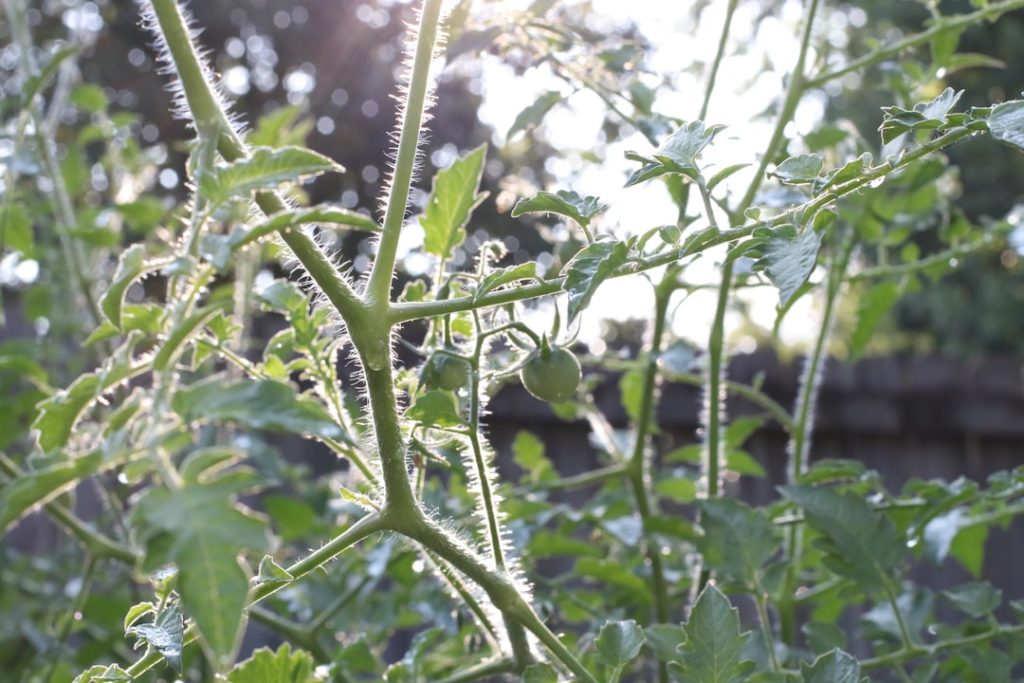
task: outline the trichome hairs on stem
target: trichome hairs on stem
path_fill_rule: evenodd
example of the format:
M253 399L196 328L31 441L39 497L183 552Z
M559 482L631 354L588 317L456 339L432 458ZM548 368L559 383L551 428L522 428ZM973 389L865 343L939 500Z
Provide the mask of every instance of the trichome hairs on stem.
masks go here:
M165 87L173 96L173 113L176 118L189 121L192 128L198 130L195 119L188 102L186 92L165 36L159 24L156 12L150 0L135 0L139 8L140 25L154 37L152 45L155 51L158 65L157 74L170 77ZM244 135L245 129L244 123L232 111L219 80L210 65L208 57L210 50L199 46L198 39L203 29L197 25L192 14L181 2L177 2L178 9L187 28L189 38L193 46L202 75L217 105L224 116L224 120L240 137Z
M396 166L402 130L409 114L408 101L413 74L417 47L424 9L424 2L419 2L412 21L407 21L405 35L403 39L403 56L395 91L390 95L397 103L395 124L389 134L389 146L386 156L388 166L380 192L379 211L382 216L390 204L394 189ZM409 182L415 182L422 168L423 158L422 150L430 136L426 126L431 121L437 82L446 41L446 34L443 28L446 12L442 9L433 48L425 95L411 176ZM402 206L403 218L409 209Z
M701 471L703 475L699 485L702 496L706 498L711 483L707 479L707 474L710 470L709 466L710 458L715 457L721 461L721 435L719 440L718 453L712 454L708 441L708 437L712 429L711 420L711 410L712 402L717 402L718 408L718 424L714 425L720 435L723 427L727 421L725 399L726 395L725 391L726 371L727 363L723 362L720 367L718 381L719 392L717 396L712 396L710 388L712 384L711 378L712 366L709 353L704 353L700 360L701 372L705 377L702 387L702 404L699 423L701 431L702 443L701 456L702 462ZM726 354L722 349L723 356ZM720 472L720 468L715 468Z

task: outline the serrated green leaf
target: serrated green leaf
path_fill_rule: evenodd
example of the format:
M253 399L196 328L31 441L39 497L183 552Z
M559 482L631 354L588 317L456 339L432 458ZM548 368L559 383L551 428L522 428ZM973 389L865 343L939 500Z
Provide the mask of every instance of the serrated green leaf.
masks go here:
M681 647L682 663L670 662L669 667L682 683L732 683L741 679L742 674L750 668L751 662L741 661L742 651L750 633L741 633L738 612L724 595L714 585L708 584L701 593L693 607L689 620L684 627L686 641Z
M506 134L506 139L510 140L519 132L527 132L540 124L547 113L557 104L563 100L563 95L557 91L549 91L538 97L535 101L519 112Z
M298 395L290 385L272 380L251 381L243 380L235 382L219 375L179 390L172 399L172 407L185 422L202 421L230 421L240 423L251 428L310 435L334 439L344 437L344 432L318 403L312 399Z
M883 108L883 121L879 129L884 144L888 144L896 138L905 133L915 130L933 130L942 126L947 115L956 104L964 92L947 88L931 101L916 104L912 110L908 110L895 106Z
M72 683L129 683L134 680L131 675L117 664L109 665L95 665L84 671L74 678Z
M612 670L611 681L617 681L623 669L638 656L646 640L643 628L633 620L608 622L601 627L595 642L595 647L599 661L605 666Z
M0 249L17 251L25 255L30 254L33 248L34 242L32 223L26 208L20 204L4 202L0 207Z
M1024 100L1012 100L1000 104L994 107L988 119L988 127L993 138L1010 145L1024 152Z
M265 647L255 650L250 658L234 667L227 675L227 683L312 683L318 679L314 676L315 660L311 654L302 650L291 651L291 645L284 643L275 652Z
M133 636L141 640L149 647L155 650L168 661L175 670L181 673L182 669L182 657L184 629L183 618L175 602L169 602L160 612L156 613L153 621L149 623L132 625L126 629L126 635Z
M811 664L801 661L801 683L859 683L861 678L860 673L860 665L857 659L851 655L839 649L834 649L829 652L820 656Z
M149 362L133 362L129 345L117 350L97 371L79 376L67 389L59 390L37 405L37 415L31 427L36 431L38 447L44 452L64 446L68 443L73 430L83 412L105 392L149 367Z
M960 610L974 618L980 618L992 613L998 608L1002 601L1002 591L996 588L990 583L986 581L977 581L963 584L959 586L943 591L942 595Z
M731 497L699 501L700 523L704 533L697 544L707 566L755 591L761 583L762 569L778 548L778 537L772 521L760 512Z
M152 572L172 562L178 569L177 587L185 610L198 627L207 657L216 670L223 671L232 663L244 621L243 616L249 589L248 573L239 562L239 554L244 550L265 550L268 544L265 521L233 503L239 484L234 478L227 477L207 484L195 484L172 490L155 488L147 490L132 513L133 526L140 541L146 549L142 570Z
M880 589L888 585L905 553L905 548L894 524L889 518L871 508L862 496L851 493L840 493L831 489L804 485L779 487L782 494L803 509L808 524L823 536L815 542L826 555L825 564L838 574L854 581L866 590Z
M822 235L809 227L799 232L795 226L786 224L759 235L755 234L755 244L747 254L756 259L753 268L766 274L769 279L779 290L780 299L779 306L783 308L806 281L815 268Z
M204 173L199 180L200 189L204 197L213 204L218 204L234 197L245 197L258 190L269 190L285 183L299 182L327 172L344 172L344 168L333 160L315 151L300 146L287 146L274 149L266 147L254 147L248 157L217 167Z
M823 165L823 158L817 154L803 154L787 158L776 167L774 171L770 172L769 176L777 178L784 184L796 185L812 183L820 175Z
M626 188L667 173L678 173L690 178L696 178L700 172L695 161L702 151L724 127L717 125L706 127L703 121L694 121L684 125L663 142L652 155L645 155L634 152L627 152L627 158L640 162L644 165L629 177L626 183Z
M474 295L474 299L478 300L499 287L521 280L537 278L536 267L536 262L531 262L521 264L500 269L487 274L480 283Z
M453 248L460 244L465 238L464 228L474 208L481 203L488 193L478 192L488 145L483 144L458 159L449 167L440 171L435 175L431 192L424 212L419 218L424 234L424 250L444 259L448 258Z
M465 424L465 420L460 415L454 399L450 392L438 390L430 390L416 400L414 404L406 411L406 418L419 422L425 425L439 427L453 427Z
M566 217L583 227L588 227L592 218L607 210L608 206L600 203L599 198L592 196L582 196L574 191L561 190L556 193L540 192L532 197L520 199L511 212L512 218L528 213L550 213Z
M605 240L595 242L581 249L565 266L562 273L565 277L563 288L568 294L568 323L571 324L588 305L594 293L603 281L609 277L618 268L627 262L629 250L625 242Z
M881 282L871 286L861 296L858 302L856 324L850 342L850 358L856 358L860 356L878 325L899 300L903 292L903 288L898 282Z

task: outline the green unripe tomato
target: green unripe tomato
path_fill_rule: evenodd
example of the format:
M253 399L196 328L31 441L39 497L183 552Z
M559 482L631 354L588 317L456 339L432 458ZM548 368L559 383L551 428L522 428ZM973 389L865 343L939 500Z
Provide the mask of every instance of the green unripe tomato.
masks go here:
M549 402L562 402L574 397L581 378L581 366L574 354L565 348L557 347L549 350L542 349L522 367L519 373L521 382L530 394L541 400Z
M434 353L428 360L424 367L421 377L423 382L428 388L432 388L455 391L469 384L471 369L470 363L466 360L443 353Z

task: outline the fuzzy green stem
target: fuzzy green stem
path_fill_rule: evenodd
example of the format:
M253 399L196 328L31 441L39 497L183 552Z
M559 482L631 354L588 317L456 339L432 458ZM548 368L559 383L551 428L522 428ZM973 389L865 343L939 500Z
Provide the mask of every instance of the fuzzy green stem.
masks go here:
M176 0L150 0L157 26L166 43L200 136L216 136L218 152L228 162L247 156L249 151L230 123L199 59L188 28ZM358 297L313 239L304 230L286 229L279 234L289 249L346 322L359 305ZM259 192L256 196L256 204L267 216L286 210L288 204L274 192Z
M790 433L789 458L787 482L794 485L806 471L809 463L809 453L814 412L820 387L820 377L833 327L835 308L853 248L852 232L844 241L830 266L828 284L825 294L825 307L813 350L806 362L805 371L801 380L795 409L794 428ZM786 587L779 605L781 630L785 643L794 644L796 637L796 615L793 594L798 578L797 566L800 561L803 542L803 526L797 524L787 527L785 548L786 560Z
M417 156L427 95L430 87L430 70L437 38L442 0L424 0L408 89L404 99L403 117L382 232L366 290L366 301L385 308L390 300L390 290L394 272L398 243L407 209L408 198Z
M638 414L634 447L627 465L627 469L637 509L645 529L649 528L649 521L656 512L656 502L650 492L652 460L649 450L649 439L659 392L658 381L658 366L665 333L668 305L675 288L677 268L669 268L655 289L655 311L653 328L644 370L640 409ZM654 602L655 619L659 623L666 623L670 621L668 593L660 547L653 533L645 533L646 556L651 570L651 586ZM667 665L663 662L658 663L658 679L663 683L667 683L669 679Z
M417 520L400 519L402 526L396 530L412 538L445 560L481 587L495 605L506 617L510 617L535 635L561 663L580 679L588 683L596 683L596 679L547 627L536 614L514 584L505 574L494 571L487 567L483 561L462 544L456 542L445 532L426 518L421 517Z

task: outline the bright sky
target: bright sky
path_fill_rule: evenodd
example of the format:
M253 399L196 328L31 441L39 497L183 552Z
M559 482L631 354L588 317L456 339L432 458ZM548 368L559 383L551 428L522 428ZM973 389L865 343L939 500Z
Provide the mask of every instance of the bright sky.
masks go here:
M804 12L800 1L779 2L770 17L756 21L757 3L741 3L733 20L730 42L706 122L728 126L703 156L705 164L720 168L735 163L757 163L756 154L770 134L773 122L753 119L781 96L784 76L797 59L799 25ZM617 23L635 22L652 46L645 65L674 84L674 88L660 90L655 110L690 121L698 115L704 87L703 77L688 70L697 54L708 63L715 52L728 0L714 0L701 14L695 27L688 3L669 3L662 0L594 0L595 15ZM555 163L549 167L560 178L549 190L568 189L599 197L612 208L600 218L599 228L621 236L675 221L675 208L660 182L624 189L624 178L637 166L623 157L626 150L650 151L650 145L639 133L607 146L604 164ZM553 89L570 90L545 67L532 68L519 77L497 59L486 59L482 72L483 104L478 117L495 129L494 145L505 145L504 135L519 111L540 94ZM534 135L552 141L557 149L586 151L592 148L601 128L605 106L593 92L579 92L550 112ZM640 276L619 279L599 290L581 328L580 338L591 343L600 333L600 316L623 318L646 314L654 308L651 287ZM677 310L673 321L674 333L704 346L713 316L716 294L703 289L691 295ZM785 343L806 343L816 332L817 313L811 297L805 297L790 311L780 333ZM774 287L743 291L754 322L770 330L774 323L778 296ZM808 94L795 116L796 133L808 133L824 115L824 96ZM711 252L690 268L685 279L691 282L716 282L716 264L724 252ZM726 189L740 193L750 181L752 168L731 178ZM833 42L842 41L847 15L838 15L830 20ZM734 339L740 349L750 350L752 339ZM733 314L729 326L735 328L739 314Z

